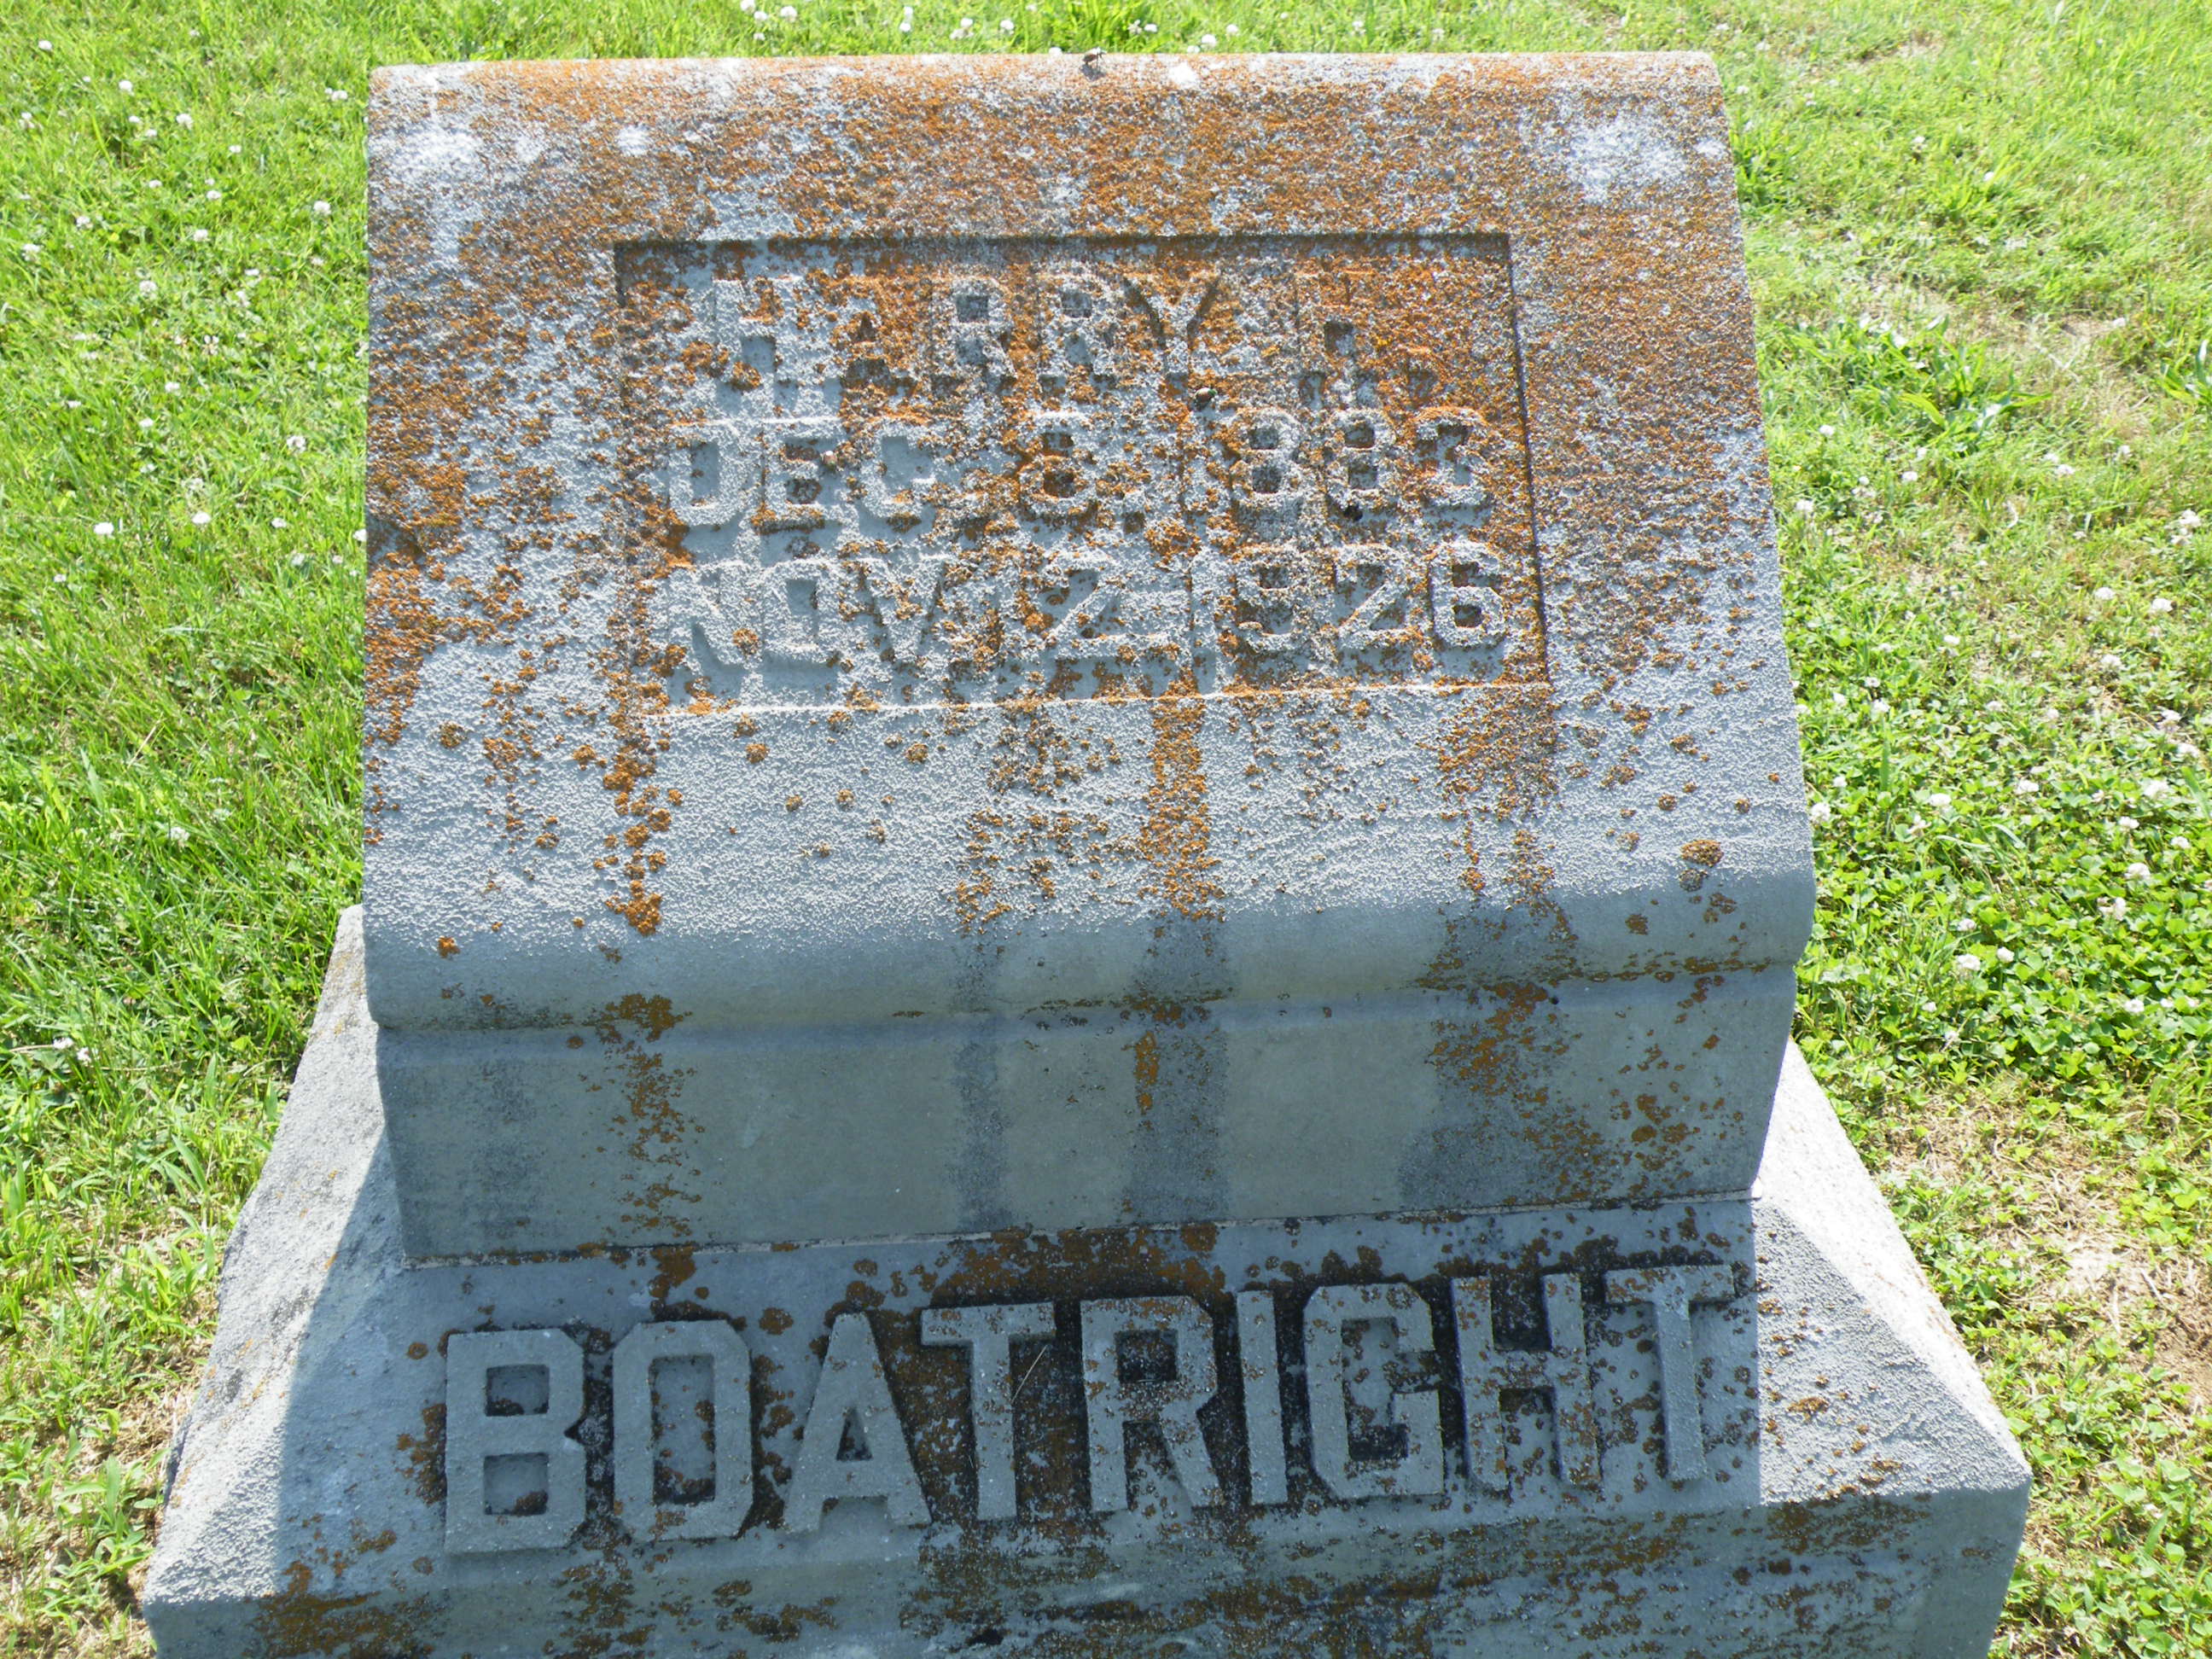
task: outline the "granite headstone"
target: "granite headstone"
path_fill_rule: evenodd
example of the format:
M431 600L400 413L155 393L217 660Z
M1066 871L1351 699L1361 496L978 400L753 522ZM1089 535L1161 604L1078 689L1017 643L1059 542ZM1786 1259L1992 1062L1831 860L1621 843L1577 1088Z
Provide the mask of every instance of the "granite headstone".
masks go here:
M228 1256L210 1376L180 1438L145 1610L167 1659L290 1656L1133 1654L1979 1655L2023 1525L2025 1467L1787 1034L1813 883L1726 118L1704 58L1086 58L459 65L383 71L372 105L367 866L277 1144Z

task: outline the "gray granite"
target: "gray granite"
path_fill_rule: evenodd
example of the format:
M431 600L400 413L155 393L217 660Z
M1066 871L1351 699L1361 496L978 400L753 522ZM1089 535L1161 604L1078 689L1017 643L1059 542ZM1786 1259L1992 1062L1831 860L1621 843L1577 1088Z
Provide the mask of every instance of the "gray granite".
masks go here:
M144 1609L165 1659L750 1654L879 1659L987 1649L1067 1659L1340 1655L1973 1659L1985 1650L2023 1524L2027 1472L2001 1419L1787 1035L1813 881L1726 124L1708 60L1634 56L488 64L380 73L372 105L367 866L275 1150L226 1260L216 1352L178 1445Z

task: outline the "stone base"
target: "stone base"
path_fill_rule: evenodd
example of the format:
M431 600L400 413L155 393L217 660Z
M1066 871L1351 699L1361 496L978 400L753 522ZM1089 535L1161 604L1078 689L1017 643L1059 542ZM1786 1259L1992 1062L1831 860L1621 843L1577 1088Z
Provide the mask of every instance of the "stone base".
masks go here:
M725 1249L689 1245L580 1257L410 1262L401 1256L355 914L347 915L284 1125L230 1248L210 1372L179 1441L144 1609L164 1659L323 1655L371 1659L604 1654L916 1656L973 1648L1064 1655L1460 1654L1503 1656L1974 1656L1984 1654L2024 1521L2027 1474L2004 1425L1800 1058L1790 1057L1753 1193L1610 1211L1520 1211Z

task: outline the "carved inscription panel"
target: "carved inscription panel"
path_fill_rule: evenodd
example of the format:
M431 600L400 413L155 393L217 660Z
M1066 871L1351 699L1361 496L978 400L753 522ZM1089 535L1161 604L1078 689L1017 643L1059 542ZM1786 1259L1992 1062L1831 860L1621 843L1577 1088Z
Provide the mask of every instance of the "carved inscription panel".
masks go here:
M723 1317L642 1322L610 1346L601 1334L550 1328L459 1331L447 1337L444 1414L447 1543L456 1553L561 1547L597 1503L640 1539L816 1532L828 1506L872 1499L894 1527L994 1522L1060 1522L1130 1510L1316 1510L1379 1498L1474 1507L1501 1517L1524 1503L1668 1498L1741 1468L1748 1383L1738 1276L1726 1263L1700 1262L1586 1273L1320 1285L1290 1302L1264 1290L1206 1301L1178 1293L924 1308L917 1315L843 1310L830 1316L811 1395L799 1393ZM798 1437L756 1449L763 1389ZM951 1386L923 1357L941 1349L960 1358ZM581 1334L602 1356L596 1409ZM937 1498L920 1473L935 1455ZM603 1467L592 1479L585 1441Z
M1443 236L982 241L895 244L630 246L620 256L631 447L624 459L646 549L647 649L679 705L909 704L1401 683L1491 685L1543 678L1542 620L1508 250L1501 237Z

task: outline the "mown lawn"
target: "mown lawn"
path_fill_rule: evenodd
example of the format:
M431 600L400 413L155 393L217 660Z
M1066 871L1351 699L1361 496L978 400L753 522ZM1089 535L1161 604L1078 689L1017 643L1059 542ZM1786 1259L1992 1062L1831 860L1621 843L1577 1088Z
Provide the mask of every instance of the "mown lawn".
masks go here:
M279 1110L337 910L356 895L364 296L361 110L371 64L467 57L880 51L1704 48L1719 58L1734 109L1824 898L1802 978L1799 1036L1886 1188L2035 1464L2037 1508L1997 1649L2006 1654L2212 1655L2212 10L2201 0L1843 0L1826 4L1181 3L1087 0L942 6L801 0L752 12L723 0L458 0L457 4L149 1L137 6L29 6L0 27L0 1653L143 1653L131 1601L148 1553L162 1446L204 1346L220 1247Z

